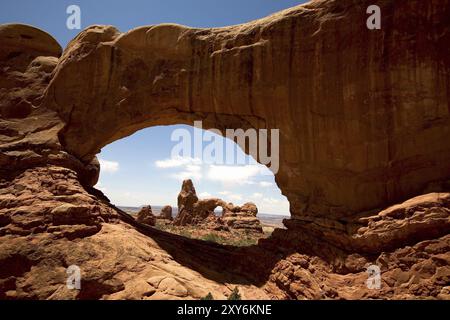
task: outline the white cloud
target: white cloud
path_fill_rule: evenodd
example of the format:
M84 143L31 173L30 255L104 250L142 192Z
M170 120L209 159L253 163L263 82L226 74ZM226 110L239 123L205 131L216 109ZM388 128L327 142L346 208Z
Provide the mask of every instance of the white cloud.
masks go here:
M155 166L162 169L179 169L181 172L172 173L170 176L179 180L188 179L202 179L204 175L208 180L222 183L230 185L238 184L241 185L257 185L258 183L254 181L253 177L260 175L266 175L268 171L266 167L259 164L252 164L239 166L237 165L220 165L206 164L200 158L184 157L176 157L163 160L159 160L155 162ZM265 184L261 184L261 186L268 186L273 184L266 182Z
M170 175L174 178L179 180L194 179L198 180L202 179L202 175L201 166L197 165L187 165L184 169L183 171Z
M274 198L264 198L263 201L264 203L272 205L280 204L281 202L281 200Z
M188 165L199 165L203 162L201 160L197 158L187 157L173 157L175 158L171 158L163 160L159 160L155 162L156 167L161 168L173 168L180 167Z
M198 195L202 198L207 198L211 197L211 194L207 192L203 192Z
M265 213L276 214L280 214L289 216L290 212L289 211L290 206L288 201L285 197L281 196L283 197L277 198L272 197L260 199L256 202L258 207L259 212Z
M249 184L253 184L255 183L249 179L261 173L261 169L259 165L232 166L220 165L210 165L208 172L208 179L213 181L217 181L226 183Z
M244 199L244 196L240 194L234 193L230 191L224 190L226 191L221 191L217 193L221 196L222 200L229 202L232 201L240 201Z
M252 194L253 198L262 198L263 196L263 194L261 193L254 193Z
M202 173L202 168L201 166L202 162L199 158L185 157L176 157L172 158L163 160L159 160L155 162L156 167L164 169L178 168L182 171L171 174L170 176L178 180L194 179L198 180L202 179L203 174Z
M114 173L118 171L119 169L119 163L115 161L111 161L100 159L99 158L100 167L102 172L110 173Z
M262 187L269 187L273 186L273 183L269 182L262 181L258 184Z
M238 194L232 194L227 197L232 200L239 201L243 199L242 195Z
M202 170L201 166L197 165L187 165L186 167L186 171L193 172L201 172L201 168Z

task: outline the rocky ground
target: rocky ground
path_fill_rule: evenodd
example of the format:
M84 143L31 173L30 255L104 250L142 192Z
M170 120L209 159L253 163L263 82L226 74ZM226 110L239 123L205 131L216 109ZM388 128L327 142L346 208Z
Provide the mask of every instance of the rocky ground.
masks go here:
M236 286L244 299L358 299L362 298L389 299L449 299L450 265L450 236L446 235L429 239L418 239L399 248L370 254L345 251L325 242L320 243L318 249L304 241L297 242L300 237L285 230L277 229L269 238L260 240L258 244L243 247L220 244L178 236L137 222L133 217L101 200L101 193L97 191L94 198L83 190L73 186L77 184L60 176L62 169L50 168L45 177L52 173L52 182L44 178L34 179L25 173L13 185L14 190L4 186L0 195L2 226L0 248L0 299L200 299L210 293L217 299L225 299ZM447 228L450 222L450 193L433 193L416 198L361 219L365 223L354 236L370 245L374 236L383 238L386 244L391 239L398 240L428 226L439 224ZM81 290L68 290L66 268L75 264L81 268ZM366 283L368 276L366 267L377 264L381 270L381 289L369 289ZM38 205L43 201L50 201L52 209L44 212ZM48 197L38 189L47 183L51 186ZM21 211L12 205L19 200L24 204ZM37 213L33 216L28 214L33 210ZM65 171L66 176L70 176L70 171ZM99 210L95 216L92 210Z
M235 230L227 231L220 231L204 229L204 228L196 226L175 226L172 224L168 224L163 221L157 221L155 227L160 230L190 238L218 243L223 245L242 246L256 245L258 243L259 239L268 238L275 228L262 225L264 232L260 233L248 232Z

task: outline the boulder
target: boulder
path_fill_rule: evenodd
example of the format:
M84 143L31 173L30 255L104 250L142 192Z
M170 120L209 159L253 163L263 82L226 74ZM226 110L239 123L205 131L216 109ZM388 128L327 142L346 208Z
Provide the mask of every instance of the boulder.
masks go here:
M142 223L150 226L154 226L156 223L156 219L155 215L153 215L151 206L149 204L148 206L144 206L138 213L136 219L139 223Z
M242 212L252 216L256 216L258 212L257 206L254 203L250 202L248 203L246 203L240 207L240 212Z
M167 205L162 208L159 216L157 216L158 219L173 220L172 211L172 207L169 205Z
M258 212L258 210L255 204L250 202L245 204L241 206L234 206L233 204L229 204L225 207L223 212L222 219L223 223L232 229L240 230L244 230L250 232L262 233L263 231L262 226L259 220L256 216Z

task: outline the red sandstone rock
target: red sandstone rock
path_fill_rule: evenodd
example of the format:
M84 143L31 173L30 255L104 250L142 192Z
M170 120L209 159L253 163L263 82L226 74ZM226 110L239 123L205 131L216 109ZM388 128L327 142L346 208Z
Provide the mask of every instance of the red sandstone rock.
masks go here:
M195 29L174 25L147 26L122 34L114 27L92 26L78 35L63 52L52 36L27 25L0 26L0 299L115 299L200 298L210 292L220 299L230 291L222 285L242 278L257 284L239 289L247 298L390 298L394 299L425 298L449 299L449 216L448 189L428 189L426 195L407 200L422 193L427 184L450 179L450 144L447 138L450 128L448 78L450 63L448 21L450 3L435 0L387 1L380 4L387 27L380 31L368 31L364 22L369 1L317 0L247 24L223 28ZM118 221L119 214L99 191L92 188L98 178L99 168L95 156L103 146L147 126L188 123L202 118L205 128L280 128L281 164L275 180L288 198L293 219L286 222L288 229L275 231L274 236L254 247L233 250L164 235L137 227L153 239ZM77 264L83 269L82 291L69 291L65 285L67 265ZM368 290L366 264L378 264L382 269L382 290ZM182 201L187 217L198 200L188 187ZM154 282L161 275L169 280Z
M173 220L172 213L172 207L168 205L162 208L159 216L157 216L158 219Z
M263 231L260 222L256 217L258 210L254 203L247 203L242 206L233 206L230 204L226 206L222 216L222 219L226 225L233 229L249 231L253 232L262 233Z
M183 225L190 224L194 223L195 217L193 217L193 211L194 205L198 200L195 189L191 180L184 180L182 186L182 188L178 196L178 203L177 201L178 209L178 213L174 221L174 225Z
M137 222L141 223L146 225L153 226L156 224L156 217L157 216L153 215L152 209L150 205L146 206L144 206L138 213L136 219Z
M261 233L262 227L259 221L256 217L258 211L256 205L252 203L245 203L242 207L227 203L220 199L214 198L198 200L193 184L191 180L185 180L182 185L182 189L178 197L179 212L173 223L178 226L195 225L201 225L207 228L217 230L227 230L230 228L238 230L244 230ZM222 207L223 212L221 217L216 217L215 210L218 207Z

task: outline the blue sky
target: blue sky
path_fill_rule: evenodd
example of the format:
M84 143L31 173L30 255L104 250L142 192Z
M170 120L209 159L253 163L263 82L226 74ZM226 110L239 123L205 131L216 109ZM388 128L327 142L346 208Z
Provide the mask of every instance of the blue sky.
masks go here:
M171 159L171 151L176 142L170 140L173 130L183 128L194 130L188 126L169 126L148 128L106 146L99 156L102 166L99 187L117 205L137 206L145 204L160 205L170 204L176 206L176 198L181 186L181 178L192 178L200 197L218 197L236 204L252 201L256 203L260 212L289 215L289 204L276 185L273 175L267 175L265 168L247 157L247 165L243 168L236 165L219 166L205 163L198 159ZM104 24L113 25L123 32L139 26L171 22L196 27L217 27L241 23L260 18L280 10L294 6L306 1L280 0L131 0L126 1L112 0L81 1L65 0L17 0L0 2L0 23L23 23L35 26L46 31L56 38L63 48L81 30L69 30L66 26L67 15L66 8L70 5L78 5L81 10L81 29L93 24Z
M170 139L175 129L187 129L193 134L194 128L185 125L153 127L141 130L130 136L115 142L103 148L99 157L102 167L100 181L98 186L114 203L130 206L146 204L161 205L169 204L175 206L183 179L189 178L193 180L198 196L202 198L217 197L236 204L242 204L249 201L255 202L261 212L276 214L289 214L289 204L276 185L273 174L264 166L255 162L252 158L246 155L233 143L235 152L245 157L245 165L213 163L207 163L204 158L199 158L194 155L178 158L172 156L172 148L179 143ZM225 141L224 137L216 136L216 138ZM202 146L209 145L205 141Z

